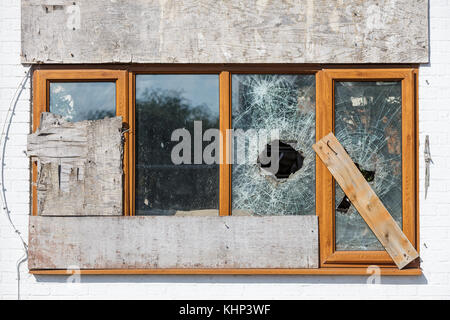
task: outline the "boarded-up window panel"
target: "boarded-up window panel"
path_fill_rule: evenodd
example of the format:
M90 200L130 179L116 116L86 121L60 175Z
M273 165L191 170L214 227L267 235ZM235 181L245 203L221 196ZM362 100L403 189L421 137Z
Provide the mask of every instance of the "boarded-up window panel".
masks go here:
M428 49L428 0L392 0L334 1L325 0L283 1L197 0L194 6L191 1L153 1L145 0L123 1L61 0L57 1L39 0L23 0L22 5L22 60L27 63L199 63L427 63L429 58Z
M256 217L177 217L151 216L129 217L52 217L30 216L29 269L65 269L72 265L84 269L140 269L163 268L318 268L318 216Z
M353 162L345 150L332 133L330 133L316 143L313 147L347 196L399 268L403 268L418 257L418 253L379 199L368 183L365 178Z
M101 120L72 123L66 121L60 116L49 113L42 113L39 129L28 137L28 147L27 154L38 162L37 192L38 215L65 216L123 215L122 195L123 193L122 180L123 173L122 164L123 142L121 133L122 117L106 118Z

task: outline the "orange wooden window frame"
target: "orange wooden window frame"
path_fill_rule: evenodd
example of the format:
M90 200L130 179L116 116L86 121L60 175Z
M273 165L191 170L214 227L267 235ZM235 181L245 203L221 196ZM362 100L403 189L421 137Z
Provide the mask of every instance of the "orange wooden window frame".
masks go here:
M418 251L417 241L416 218L416 189L417 185L416 168L416 130L415 69L360 69L354 70L328 69L319 72L320 84L319 93L317 101L317 132L316 136L318 140L334 129L334 81L401 81L402 91L402 196L403 232ZM334 193L335 183L331 173L317 156L317 179L316 186L320 236L320 255L321 267L352 266L374 264L394 266L393 262L386 251L337 251L335 245L335 212Z
M231 117L231 74L255 73L280 74L316 74L316 141L334 129L333 108L333 84L335 80L402 80L402 131L403 231L418 251L418 160L418 132L417 101L418 69L413 66L387 66L382 69L377 66L369 66L285 65L193 65L117 65L108 69L104 66L94 67L89 65L85 70L74 66L48 66L35 70L33 76L33 132L39 125L39 114L48 110L49 83L53 81L116 81L116 114L122 116L125 124L129 126L124 148L124 215L131 216L135 214L135 170L134 166L135 156L135 86L137 74L218 74L219 82L221 149L221 157L224 161L229 155L224 147L230 143L226 131L232 128ZM376 264L382 268L382 274L391 275L416 275L421 274L418 264L407 270L397 270L385 251L336 251L334 240L334 182L331 175L317 156L316 161L316 213L319 218L320 269L314 269L187 269L112 270L81 270L87 274L271 274L366 274L366 266ZM231 165L222 160L219 171L219 216L231 215ZM37 215L36 186L32 186L32 214ZM52 270L48 271L32 270L37 274L65 274L64 270ZM32 169L33 182L36 183L37 167L34 163Z
M128 82L127 71L121 70L95 69L57 70L38 70L33 71L33 133L39 127L40 121L40 113L49 111L50 85L51 82L95 82L93 81L115 82L116 86L116 116L122 116L124 123L129 123L128 112ZM124 206L123 208L125 216L129 214L129 179L128 177L129 167L128 157L124 157L123 165L124 167ZM37 178L37 164L33 161L32 166L32 215L38 215L36 182ZM129 140L125 134L124 154L128 154Z
M232 185L230 153L230 142L229 129L232 129L231 110L231 74L259 73L263 74L274 73L297 74L315 74L318 70L314 68L300 68L297 70L290 68L278 68L270 66L260 67L231 67L230 71L215 67L210 68L202 66L194 67L188 65L181 67L172 67L160 68L136 66L129 69L129 121L131 130L129 151L129 163L135 163L135 136L134 132L135 122L135 111L136 75L143 74L218 74L219 84L219 119L221 136L220 147L220 151L221 161L219 167L219 216L227 216L232 215ZM130 166L129 170L129 192L130 206L129 215L135 215L135 166Z

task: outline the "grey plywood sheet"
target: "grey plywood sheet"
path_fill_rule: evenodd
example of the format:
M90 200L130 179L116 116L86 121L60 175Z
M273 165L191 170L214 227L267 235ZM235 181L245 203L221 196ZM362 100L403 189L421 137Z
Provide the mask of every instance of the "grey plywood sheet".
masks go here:
M28 136L27 154L38 163L37 190L38 215L65 216L115 215L123 215L122 196L122 183L123 177L122 158L123 154L122 127L122 117L117 117L91 121L84 121L73 123L65 121L62 117L51 113L42 113L40 126L36 132Z
M146 0L125 1L91 0L22 0L22 62L27 63L104 63L108 62L165 63L425 63L429 62L428 49L428 0L288 0L281 1L259 0L240 1L194 0L187 1L165 0L156 1Z
M222 217L171 217L161 216L151 217L147 216L135 217L58 217L30 216L29 240L29 269L64 269L75 266L85 269L188 268L318 268L318 220L316 216Z

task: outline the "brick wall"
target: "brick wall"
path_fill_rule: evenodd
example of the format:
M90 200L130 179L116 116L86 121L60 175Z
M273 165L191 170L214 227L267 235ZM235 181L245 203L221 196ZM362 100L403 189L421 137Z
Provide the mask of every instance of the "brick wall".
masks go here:
M367 285L368 276L216 276L82 276L81 283L66 283L75 279L59 276L34 276L29 274L25 262L21 269L21 296L25 299L51 298L56 299L71 298L75 299L108 298L226 299L277 298L289 299L310 298L450 298L450 160L450 29L450 0L430 0L430 33L431 63L420 67L420 87L419 91L420 115L419 125L420 143L420 248L424 273L423 277L381 277L381 285ZM26 136L30 131L30 80L21 92L16 105L15 113L8 138L5 159L5 180L6 194L13 221L26 239L30 197L29 188L29 163L23 152L26 148ZM0 0L0 122L4 121L12 96L28 68L20 64L20 0ZM22 256L21 243L9 225L3 210L0 215L0 299L16 299L17 292L16 262ZM430 135L431 151L434 163L431 168L431 186L426 200L424 200L424 173L423 144L426 134Z

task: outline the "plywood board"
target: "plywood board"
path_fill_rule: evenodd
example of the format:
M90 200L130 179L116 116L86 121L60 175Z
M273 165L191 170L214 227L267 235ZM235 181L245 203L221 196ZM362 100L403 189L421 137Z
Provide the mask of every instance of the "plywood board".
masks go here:
M65 269L71 266L77 266L81 269L140 269L163 268L318 268L318 216L220 217L167 217L163 216L117 217L53 217L31 216L29 230L29 269Z
M209 0L178 1L174 0L151 1L147 0L121 1L99 0L22 0L22 62L27 63L105 63L109 62L138 63L425 63L429 62L428 43L428 0L306 0L302 1L232 0L223 1Z
M342 189L381 243L400 270L419 256L417 252L365 179L343 147L336 138L333 133L329 133L315 144L313 148L326 166Z
M28 136L27 155L38 162L37 192L38 215L62 216L123 215L123 189L122 185L123 175L122 161L123 157L123 144L121 132L122 126L122 118L118 117L92 121L84 121L73 123L65 121L61 116L49 113L42 113L39 130Z

